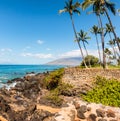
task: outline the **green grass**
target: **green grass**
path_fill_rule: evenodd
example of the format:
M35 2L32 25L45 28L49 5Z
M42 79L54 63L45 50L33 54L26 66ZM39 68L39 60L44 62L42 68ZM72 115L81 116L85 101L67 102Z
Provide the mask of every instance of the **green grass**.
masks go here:
M45 78L44 81L44 85L47 89L51 90L56 88L61 81L62 77L64 73L64 68L60 68L62 69L59 69L49 73Z
M97 77L95 82L95 86L92 90L87 93L87 95L83 95L83 99L89 102L101 103L105 105L115 106L120 107L120 82L114 79L109 80L102 77Z
M53 104L57 106L60 106L63 102L63 98L62 100L61 95L71 95L71 91L72 85L62 82L62 77L64 73L64 69L63 68L56 70L47 75L44 80L45 86L45 88L49 90L50 92L44 97L51 102Z
M113 65L109 65L108 64L107 69L120 69L120 65L117 66ZM93 68L94 69L103 69L102 65L100 68L100 65L94 65L96 66L92 66L91 69ZM83 66L77 66L82 69L86 67Z

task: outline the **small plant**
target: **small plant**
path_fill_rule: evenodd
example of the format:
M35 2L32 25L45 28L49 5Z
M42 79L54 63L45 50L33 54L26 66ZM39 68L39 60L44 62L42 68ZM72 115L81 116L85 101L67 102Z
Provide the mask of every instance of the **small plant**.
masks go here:
M87 95L83 95L83 99L89 102L92 102L101 103L105 105L115 106L120 107L120 82L114 79L111 79L109 80L102 77L97 77L95 82L95 86L92 90L87 93Z
M49 93L46 97L46 99L50 101L50 102L56 106L61 106L63 102L63 99L60 97L59 96L56 92L53 92Z

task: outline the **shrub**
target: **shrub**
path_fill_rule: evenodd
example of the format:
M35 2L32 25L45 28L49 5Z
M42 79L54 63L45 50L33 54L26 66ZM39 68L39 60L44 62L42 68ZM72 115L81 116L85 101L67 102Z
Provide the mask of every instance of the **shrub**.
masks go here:
M97 77L95 82L95 86L92 90L87 93L87 95L83 95L83 99L89 102L93 102L100 103L105 104L103 105L118 106L119 108L120 104L120 82L114 79L111 79L109 80L102 77Z
M52 72L50 72L50 74L45 77L44 82L46 88L50 90L55 89L61 81L62 75L63 77L64 69L62 68L57 70L56 70Z
M99 60L97 57L90 55L89 55L85 57L85 61L87 66L89 66L89 61L91 65L92 66L96 66L98 64ZM83 60L81 63L81 66L85 67L83 66L85 66Z
M62 79L61 81L64 71L63 67L62 69L59 69L55 71L51 72L49 72L51 73L47 75L44 80L45 84L45 87L50 91L49 94L48 93L45 97L48 101L49 99L49 102L57 106L59 106L63 103L63 99L59 96L62 95L69 95L67 96L71 95L71 91L72 85L62 82Z

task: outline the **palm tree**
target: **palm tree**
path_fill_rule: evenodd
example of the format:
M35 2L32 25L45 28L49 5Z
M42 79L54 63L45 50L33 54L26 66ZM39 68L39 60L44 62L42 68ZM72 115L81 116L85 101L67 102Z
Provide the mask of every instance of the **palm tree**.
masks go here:
M86 40L92 39L88 36L86 35L89 33L82 31L84 30L80 30L80 32L78 34L78 38L79 42L82 41L84 48L86 52L87 57L88 56L88 52L85 44L86 42L88 45L88 41ZM90 60L89 61L89 67L91 67Z
M107 48L105 48L105 53L108 60L107 61L109 65L111 63L110 59L112 59L111 54L112 56L112 52Z
M98 51L98 52L100 63L101 66L101 61L102 63L101 58L100 49L98 40L98 36L96 35L100 34L100 28L99 30L98 26L94 25L91 29L91 31L90 29L91 33L95 34L96 40Z
M110 40L108 44L113 48L113 50L115 58L116 58L116 53L119 57L119 53L118 55L115 49L115 46L116 42L114 38L113 40L111 36L112 28L110 24L106 24L106 31L104 35L106 35L108 32L110 39ZM118 37L118 41L119 43L119 39Z
M84 9L90 6L91 5L93 5L93 10L97 9L101 11L100 13L103 12L101 13L105 13L106 17L107 16L109 23L112 28L112 31L114 35L115 39L116 42L119 50L120 52L120 45L118 41L118 39L113 26L112 23L112 22L108 13L108 9L109 10L115 15L116 14L115 5L116 4L112 3L108 0L85 0L82 5L83 9Z
M101 36L102 50L102 54L103 52L102 56L103 54L103 67L105 70L106 66L106 58L104 50L105 50L104 37L104 31L101 17L100 15L104 13L103 9L102 8L99 4L100 4L101 0L85 0L82 4L83 11L85 9L91 5L93 5L93 11L96 15L98 19L99 26L101 29L101 34L100 32Z
M115 59L117 59L116 55L116 51L114 46L115 44L113 40L111 40L107 43L112 47L113 50Z
M108 32L110 39L111 41L112 39L111 35L112 29L112 28L110 24L106 24L106 28L105 29L106 31L104 35L105 37Z
M87 68L87 66L84 60L86 60L83 58L85 58L83 54L81 46L78 39L77 34L74 23L73 18L73 13L78 13L76 14L80 15L80 10L79 12L80 4L79 2L73 3L73 0L69 0L68 2L65 2L65 5L64 9L60 10L59 9L59 13L68 12L70 16L71 21L72 23L73 29L75 36L76 39L81 53L82 57L82 58L84 62L85 67Z

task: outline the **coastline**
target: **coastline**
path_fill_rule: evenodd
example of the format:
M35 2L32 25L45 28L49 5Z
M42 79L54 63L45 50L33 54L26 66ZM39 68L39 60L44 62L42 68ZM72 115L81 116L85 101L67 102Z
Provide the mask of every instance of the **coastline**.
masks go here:
M28 74L25 76L21 78L17 78L12 80L7 83L11 84L15 83L16 85L8 89L4 88L1 88L0 90L1 108L0 113L6 120L15 121L13 120L20 121L80 121L87 121L91 119L91 114L95 114L94 115L95 120L102 119L118 121L120 120L120 109L118 108L105 106L101 104L89 103L83 101L78 97L74 95L79 92L83 93L83 91L88 90L91 88L90 83L87 85L90 80L86 81L85 80L83 85L82 86L83 80L84 79L78 80L79 76L85 76L84 72L85 72L87 77L87 74L93 73L93 71L97 72L94 68L91 72L87 72L89 71L85 69L80 69L73 67L72 68L68 67L70 68L65 68L65 71L63 77L63 81L68 82L64 79L67 79L78 86L78 82L75 82L75 79L79 81L79 88L75 87L69 96L67 95L62 95L63 99L64 97L64 101L61 106L57 106L51 102L45 99L44 96L50 91L45 88L44 87L43 81L46 76L51 72L40 73L34 74ZM102 109L102 113L104 112L105 116L103 117L96 116L98 115L95 110L100 109L99 114ZM83 105L86 110L87 111L83 112L79 111ZM108 75L109 75L114 72L110 70L109 72L107 69ZM110 109L110 117L107 116ZM113 76L116 75L117 74L113 74ZM92 109L88 111L89 110L87 108ZM72 94L73 92L74 94L73 96ZM64 120L62 119L64 116ZM120 72L120 70L118 70L119 72L116 73ZM73 80L74 77L74 82ZM80 116L82 115L83 117Z

